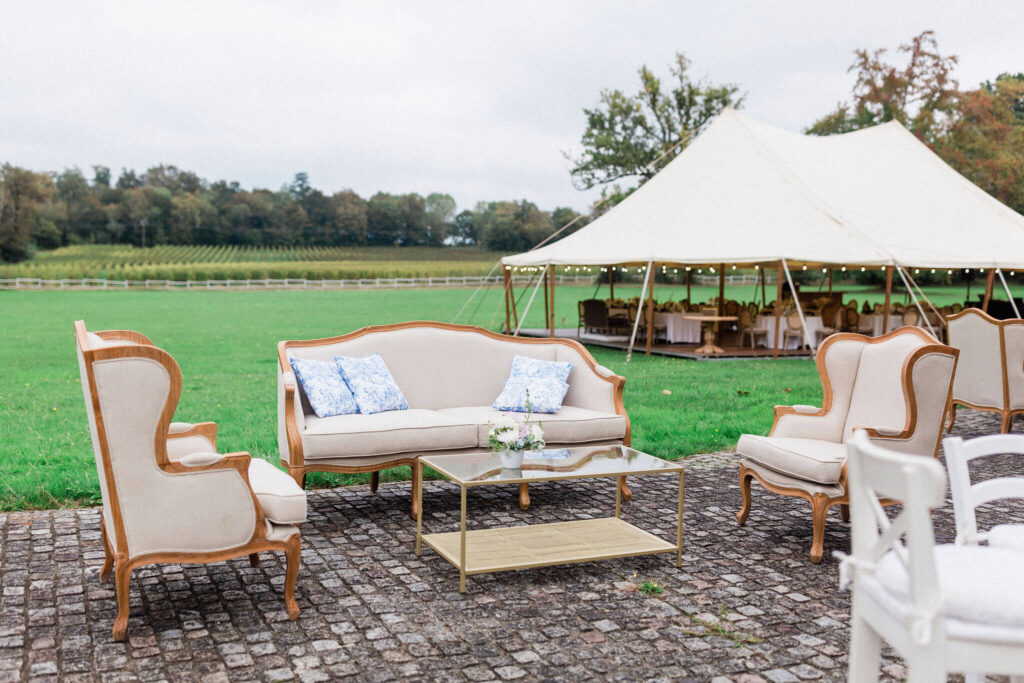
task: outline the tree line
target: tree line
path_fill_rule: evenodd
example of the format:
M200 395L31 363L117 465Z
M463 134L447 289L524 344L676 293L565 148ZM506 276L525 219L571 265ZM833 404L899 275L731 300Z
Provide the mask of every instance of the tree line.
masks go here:
M10 262L24 260L35 250L85 243L124 243L141 247L164 245L335 246L368 245L407 246L478 245L494 251L524 251L578 216L570 207L544 211L528 200L480 202L474 208L457 212L456 202L449 194L393 194L378 192L366 200L350 189L328 194L312 186L306 173L297 173L291 183L277 190L242 188L238 183L221 180L209 183L193 172L170 165L157 165L140 174L125 168L115 180L108 167L93 166L91 179L76 167L58 173L38 172L7 164L0 166L0 259Z

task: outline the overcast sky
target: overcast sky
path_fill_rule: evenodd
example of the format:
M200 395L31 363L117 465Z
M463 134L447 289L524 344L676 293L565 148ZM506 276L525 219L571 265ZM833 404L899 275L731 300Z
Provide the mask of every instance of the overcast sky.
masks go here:
M210 180L225 178L250 186L278 188L300 170L327 193L350 187L366 197L375 192L450 192L462 210L481 200L528 198L545 209L564 204L584 210L597 194L574 190L563 151L577 152L584 125L583 108L595 105L603 88L637 89L637 67L647 64L663 75L677 50L690 56L694 75L739 84L747 94L745 112L797 132L848 97L853 78L846 72L856 47L895 47L925 29L935 29L941 53L958 55L960 85L971 87L1004 71L1024 71L1024 3L1016 1L748 2L416 2L33 2L0 0L0 160L42 171L97 164L141 170L159 163L175 164Z

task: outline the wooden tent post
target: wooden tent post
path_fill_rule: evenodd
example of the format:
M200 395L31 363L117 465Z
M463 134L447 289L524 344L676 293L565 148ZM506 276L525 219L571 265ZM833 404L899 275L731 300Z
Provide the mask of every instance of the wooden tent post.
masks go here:
M646 344L645 355L650 356L652 343L653 331L653 293L655 281L655 270L653 262L650 262L649 267L650 271L649 276L649 283L647 303L646 340ZM643 302L640 302L642 307Z
M548 321L550 317L549 306L549 296L548 291L550 276L554 266L550 265L545 268L542 281L544 292L544 325L542 328L547 326Z
M554 339L555 335L555 283L555 273L552 268L551 276L549 283L549 290L550 302L548 307L549 313L549 336Z
M830 301L832 297L833 291L833 271L830 267L828 270L828 293Z
M718 312L718 316L722 316L724 313L724 285L725 269L724 264L719 264L719 283L718 304L717 308Z
M766 283L765 268L758 268L760 279L762 299L762 308L766 306L766 289L765 281Z
M987 312L990 301L992 297L995 273L995 268L990 268L987 274L986 285L982 305L982 311Z
M614 286L615 272L614 267L609 267L609 281L610 293L609 298L614 300Z
M511 289L511 274L510 269L507 265L503 270L504 292L505 314L505 333L508 334L511 332L511 322L510 299L512 294Z
M781 259L778 264L777 275L777 295L775 303L774 338L773 359L778 359L780 339L780 325L782 310L783 274L783 267Z
M692 305L691 292L691 271L690 267L686 267L686 275L687 301L688 305Z
M886 267L886 281L885 298L883 312L883 317L882 334L887 334L889 321L891 296L892 291L893 277L892 267Z
M512 312L512 318L515 325L515 329L518 329L519 323L516 298L514 288L514 282L510 275L510 289L509 296Z

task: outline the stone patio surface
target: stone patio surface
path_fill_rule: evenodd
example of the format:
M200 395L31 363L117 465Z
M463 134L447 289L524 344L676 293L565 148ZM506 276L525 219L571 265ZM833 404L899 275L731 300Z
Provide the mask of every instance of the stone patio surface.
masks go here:
M266 555L257 569L245 559L200 566L167 565L140 569L133 575L128 640L114 644L110 631L116 610L113 586L97 579L102 559L98 508L0 514L0 680L322 681L348 677L354 680L645 680L758 681L839 680L845 677L850 593L838 591L834 550L849 550L849 528L834 509L829 519L822 565L809 562L811 519L808 503L769 494L755 483L753 508L746 527L737 527L734 515L740 505L734 454L690 457L686 496L683 569L668 555L469 577L467 594L458 594L458 571L427 548L420 559L414 555L415 524L409 517L409 484L383 485L377 496L363 486L311 492L297 594L302 613L298 621L287 620L282 599L283 557ZM614 480L585 480L532 485L532 509L519 511L515 487L474 489L469 497L471 527L602 517L614 512ZM626 519L669 538L674 538L675 479L667 476L630 479L634 500L623 508ZM425 531L454 530L458 527L458 487L443 482L429 482L424 494ZM999 430L997 417L962 410L955 432L970 436ZM1024 508L1014 503L991 507L981 521L1024 520ZM939 542L954 538L950 503L934 515ZM1019 471L1019 461L1001 457L981 475ZM884 674L898 678L905 672L897 659L886 659ZM635 589L645 579L663 588L661 595L647 595Z

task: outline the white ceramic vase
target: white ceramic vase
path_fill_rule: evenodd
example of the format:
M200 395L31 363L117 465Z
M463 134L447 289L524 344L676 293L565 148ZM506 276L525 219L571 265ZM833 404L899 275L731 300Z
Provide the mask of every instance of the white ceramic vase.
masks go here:
M500 452L500 456L502 467L506 469L520 469L524 458L524 450L513 450L505 449Z

